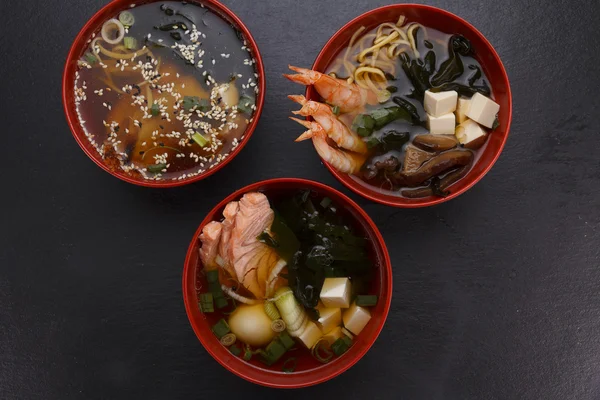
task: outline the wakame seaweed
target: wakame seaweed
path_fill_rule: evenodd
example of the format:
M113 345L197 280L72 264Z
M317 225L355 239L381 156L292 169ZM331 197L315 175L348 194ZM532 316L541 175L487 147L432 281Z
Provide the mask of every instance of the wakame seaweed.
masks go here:
M296 298L308 309L314 309L318 303L321 289L325 278L331 276L345 276L359 280L367 278L370 265L366 249L367 241L362 237L355 235L339 216L334 204L327 202L313 202L314 193L309 191L301 191L291 198L278 204L276 208L276 218L271 230L275 231L280 230L282 226L290 230L286 235L286 239L277 236L278 247L276 249L279 253L282 247L288 247L288 252L292 249L297 249L288 263L287 278Z

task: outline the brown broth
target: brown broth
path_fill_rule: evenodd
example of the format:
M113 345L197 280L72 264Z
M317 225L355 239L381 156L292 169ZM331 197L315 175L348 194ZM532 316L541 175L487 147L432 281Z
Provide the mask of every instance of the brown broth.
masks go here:
M384 133L393 130L399 132L408 132L410 136L409 142L400 149L378 152L371 150L363 169L370 164L386 159L393 154L401 163L400 169L404 164L407 145L411 144L416 136L430 133L424 125L414 125L401 119L390 123L381 129L373 133L374 138L381 138ZM401 60L397 58L394 64L395 70L392 74L394 79L387 79L386 86L393 86L397 90L387 102L373 106L368 104L362 113L368 113L374 110L398 105L392 99L397 96L409 101L416 109L422 121L426 115L422 101L411 97L411 92L415 88L402 68ZM448 45L452 35L427 27L423 27L417 31L417 50L421 53L421 57L432 49L436 55L435 71L439 69L441 65L449 56ZM355 175L351 175L352 179L361 185L383 194L404 197L401 192L406 189L425 188L431 184L431 178L418 186L408 187L394 184L380 171L379 175L369 180L365 179L362 173ZM474 56L460 56L464 65L464 73L452 82L466 85L477 67L481 72L481 77L476 80L477 85L484 82L489 86L489 81L480 64ZM343 66L344 55L348 47L342 49L336 58L326 69L327 74L333 73L339 78L348 78L348 73ZM472 152L474 157L470 166L471 170L487 147L487 141L477 150L464 149L461 144L457 149ZM377 27L360 35L357 41L362 37L375 34ZM342 114L340 118L347 123L353 119L353 114L345 118ZM453 171L452 170L437 176L441 179ZM358 66L358 62L349 58L353 66ZM493 100L493 91L491 87L492 92L490 96ZM475 48L472 54L476 54Z
M241 32L218 14L207 7L185 2L155 2L127 9L136 20L124 35L137 41L136 50L127 50L120 47L103 41L92 41L82 60L100 46L115 53L135 53L136 57L129 57L120 62L100 51L95 62L80 65L75 82L78 114L80 122L92 144L111 168L122 170L135 177L156 180L178 180L201 174L221 162L237 147L253 117L258 90L258 76L254 65L255 61ZM212 110L191 112L186 97L195 97ZM198 132L210 143L202 148L192 137ZM241 96L247 96L243 103L249 105L243 113L235 104ZM230 93L218 93L215 87L226 84ZM185 50L190 50L194 60L182 58ZM222 101L228 94L235 100L228 104ZM158 113L152 114L153 104L159 105ZM175 44L196 47L172 48ZM99 29L94 39L101 37Z

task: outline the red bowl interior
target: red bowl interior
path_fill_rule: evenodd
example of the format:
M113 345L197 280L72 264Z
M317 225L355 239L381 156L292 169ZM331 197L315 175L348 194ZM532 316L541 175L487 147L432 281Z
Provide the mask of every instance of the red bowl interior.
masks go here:
M318 56L312 68L324 72L341 50L345 48L351 37L358 28L364 26L369 30L384 22L396 22L401 14L405 16L409 22L415 21L443 32L463 35L471 41L475 50L477 59L482 66L490 82L495 100L500 105L499 126L489 138L479 159L467 176L449 188L450 195L444 198L438 197L429 197L417 199L410 199L380 193L358 183L355 177L341 173L324 161L325 165L334 176L346 186L358 194L373 201L392 206L406 208L424 207L439 204L459 196L477 183L492 167L500 155L507 139L512 117L512 97L507 73L497 53L487 39L474 27L456 15L438 8L416 4L395 4L372 10L354 19L341 28L326 44ZM319 95L310 86L305 94L308 99L320 100Z
M256 109L253 120L246 129L243 139L235 150L231 151L228 157L219 164L203 173L193 177L177 181L156 181L134 178L122 171L114 170L108 167L102 158L89 142L84 133L78 119L75 106L74 85L75 73L77 69L77 62L89 46L87 42L93 33L98 32L105 21L115 16L121 11L129 8L131 4L141 5L147 3L160 2L160 0L114 0L101 9L89 20L76 37L68 55L63 74L62 94L64 110L72 133L82 150L100 167L114 176L127 182L141 186L162 188L180 186L204 179L215 173L226 165L239 153L249 140L257 125L262 112L265 95L265 76L263 62L257 45L249 30L233 12L216 0L188 1L190 3L201 3L210 8L241 31L246 39L253 55L256 60L256 71L259 76L258 80L259 92L256 102Z
M203 220L190 243L184 267L183 280L183 294L187 315L198 338L210 354L222 365L235 374L251 382L267 386L281 388L298 388L321 383L340 374L352 366L365 354L375 341L383 327L389 311L392 293L392 281L391 264L385 243L375 224L359 206L345 195L336 190L317 182L292 178L278 178L252 184L233 193L218 204ZM289 355L299 359L294 373L281 373L281 361L270 369L256 361L245 362L241 358L233 356L212 333L211 328L220 316L204 314L198 308L198 288L208 285L198 272L202 269L198 251L200 245L199 236L203 227L209 222L222 219L222 212L229 201L238 200L243 194L253 191L263 191L271 200L294 194L301 189L310 189L319 195L330 197L349 222L353 222L353 228L367 237L372 245L370 254L377 271L370 293L378 294L379 298L378 304L371 310L372 318L363 331L356 337L353 345L347 353L327 364L320 364L313 359L308 352L297 350Z

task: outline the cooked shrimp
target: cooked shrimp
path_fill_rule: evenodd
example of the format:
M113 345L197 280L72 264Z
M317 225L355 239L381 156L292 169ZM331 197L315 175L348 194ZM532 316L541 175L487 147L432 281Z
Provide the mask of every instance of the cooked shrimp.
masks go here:
M318 122L328 135L338 146L348 150L363 154L367 153L368 149L364 141L357 134L353 132L343 123L339 120L328 105L321 103L307 100L303 95L290 95L289 98L302 105L301 110L292 112L297 115L312 116Z
M312 138L313 144L320 157L331 165L337 170L343 173L353 174L358 172L366 160L365 155L345 151L331 146L327 141L327 134L324 129L319 123L292 118L295 121L310 129L295 140L300 141Z
M299 74L283 74L286 78L294 82L302 84L306 86L313 85L321 97L328 103L340 107L341 112L350 112L367 104L377 104L377 95L371 90L359 87L356 83L349 84L346 80L334 78L328 75L312 70L295 67L290 65L289 68Z

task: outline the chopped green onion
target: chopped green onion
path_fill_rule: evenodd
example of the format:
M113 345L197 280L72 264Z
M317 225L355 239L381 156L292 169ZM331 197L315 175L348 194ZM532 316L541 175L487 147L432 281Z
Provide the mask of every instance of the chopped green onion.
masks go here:
M281 316L275 305L272 301L266 301L264 304L264 308L265 312L269 318L273 321L280 320Z
M295 357L291 357L284 362L282 367L282 371L286 373L291 373L295 371L297 364L297 360Z
M240 355L242 351L237 345L232 345L234 346L229 347L229 351L235 356L240 356Z
M281 332L277 339L279 340L286 350L290 350L294 347L296 343L292 337L286 332Z
M224 336L231 332L229 326L225 320L221 319L211 328L213 333L216 335L219 340Z
M150 109L152 117L153 116L158 116L160 112L160 108L158 104L157 103L153 103Z
M326 209L332 202L332 200L330 198L326 197L324 197L320 203L320 205L321 207Z
M135 22L135 18L131 12L127 11L124 11L120 13L118 18L121 23L125 26L129 27L133 25Z
M378 297L375 295L358 295L356 299L356 305L359 306L364 307L368 307L375 306L377 303Z
M336 356L340 356L346 352L350 347L352 343L352 341L349 337L345 336L343 337L338 339L332 344L331 348L333 352Z
M282 319L278 319L271 322L271 329L275 332L280 333L278 332L282 332L286 330L286 324Z
M205 313L209 313L214 312L214 308L213 297L212 293L204 293L199 295L199 306L202 312Z
M336 105L337 106L334 106L332 110L333 114L338 115L340 114L340 107Z
M206 271L206 274L207 280L210 284L211 283L219 282L219 271L217 270L208 270L210 271Z
M491 130L492 128L492 131L496 130L499 127L500 123L498 117L497 115L494 121Z
M93 54L90 52L86 52L84 55L85 60L90 64L92 65L98 62L98 58Z
M166 167L166 164L155 164L147 167L147 171L153 173L159 173L163 171Z
M375 125L375 121L370 115L364 114L359 114L354 118L352 125L352 130L361 136L366 136L370 135L373 131Z
M137 49L137 40L133 37L126 36L128 37L124 37L124 45L126 49L132 50Z
M244 94L240 96L237 108L238 108L238 111L246 114L251 115L253 111L253 108L255 101L254 99Z
M196 134L192 135L192 139L201 147L205 147L209 142L204 136L199 133L194 133Z
M322 337L316 344L312 349L311 352L314 358L320 362L325 364L331 361L333 357L333 353L328 349L328 341Z
M381 90L377 95L378 102L381 104L385 103L390 100L391 96L391 95L390 91L386 90Z
M232 346L237 340L237 338L235 334L233 333L229 333L220 338L220 340L221 344L226 347Z
M243 358L245 361L250 361L252 357L253 353L252 352L248 346L247 345L244 349L244 353Z
M227 307L228 303L227 299L223 297L220 297L215 299L215 306L217 309L221 309Z

